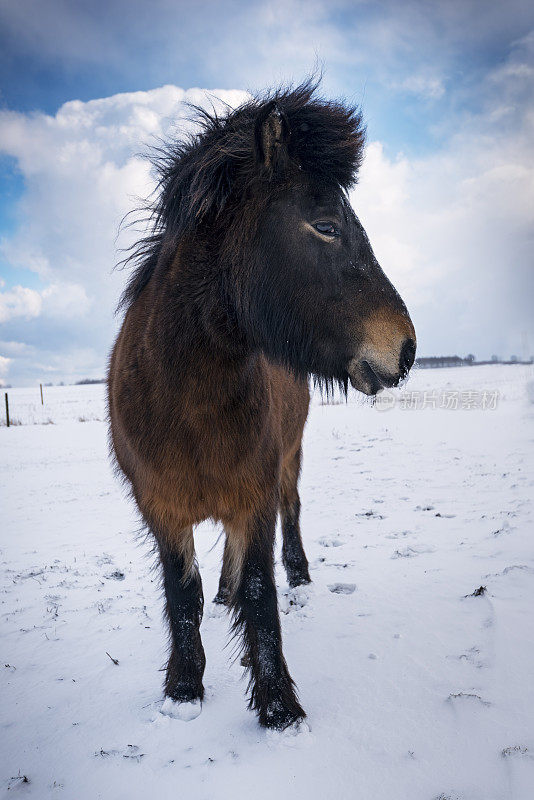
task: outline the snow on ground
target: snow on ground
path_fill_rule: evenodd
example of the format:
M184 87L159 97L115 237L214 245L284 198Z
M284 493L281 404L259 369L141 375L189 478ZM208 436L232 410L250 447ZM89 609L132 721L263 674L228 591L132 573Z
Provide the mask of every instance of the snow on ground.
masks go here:
M534 628L533 471L534 407L527 397L532 368L490 366L417 372L390 409L389 399L374 407L351 398L349 404L323 405L315 398L306 431L302 482L302 528L313 580L312 588L289 591L281 568L278 579L285 652L312 730L296 736L265 733L245 706L242 667L231 659L227 620L213 605L223 544L212 524L198 528L197 543L206 600L202 634L207 657L206 699L200 716L187 722L160 714L165 641L158 577L132 507L108 466L103 386L46 388L43 408L37 390L9 389L12 416L24 424L0 431L2 671L0 791L7 797L131 800L146 797L212 800L247 797L331 800L530 800L534 795Z
M10 420L13 425L39 425L56 424L66 422L79 422L102 421L106 420L106 388L104 384L43 387L43 403L41 399L39 386L33 387L20 387L1 390L8 393ZM5 425L4 402L0 407L0 424Z

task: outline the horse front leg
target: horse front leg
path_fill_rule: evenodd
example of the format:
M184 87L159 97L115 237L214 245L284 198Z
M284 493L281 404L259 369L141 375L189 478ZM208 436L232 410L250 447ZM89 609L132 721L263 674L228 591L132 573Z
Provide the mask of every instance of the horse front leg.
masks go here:
M260 724L265 727L281 730L305 717L305 713L299 703L296 695L294 683L289 673L283 653L274 574L274 546L277 504L274 500L270 505L239 524L228 527L228 545L231 549L235 578L235 589L231 596L235 631L243 637L244 662L250 672L249 693L249 707L257 712Z
M166 616L168 621L170 636L170 651L165 680L165 695L176 703L198 705L198 712L204 695L202 680L205 664L205 656L200 634L200 626L203 608L203 598L201 580L195 558L192 526L180 533L179 537L172 541L158 538L160 558L162 566ZM183 714L191 713L184 709ZM175 712L180 715L178 707Z

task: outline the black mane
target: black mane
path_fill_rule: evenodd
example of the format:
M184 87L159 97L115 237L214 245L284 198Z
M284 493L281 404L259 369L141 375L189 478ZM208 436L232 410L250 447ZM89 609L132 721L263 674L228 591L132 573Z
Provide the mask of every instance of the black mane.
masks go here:
M250 191L262 181L268 192L277 175L266 175L264 167L259 163L256 136L258 120L264 119L273 108L277 109L289 131L287 161L285 172L304 173L323 185L333 184L346 191L356 182L363 154L365 131L359 109L338 102L325 100L315 96L319 83L309 80L295 88L284 88L254 98L234 110L229 108L224 117L193 106L198 132L156 150L151 159L158 176L155 201L144 209L149 215L150 233L135 244L125 263L134 265L134 271L121 298L120 307L128 306L136 300L150 279L162 256L163 248L171 250L185 233L216 220L224 209L247 201Z

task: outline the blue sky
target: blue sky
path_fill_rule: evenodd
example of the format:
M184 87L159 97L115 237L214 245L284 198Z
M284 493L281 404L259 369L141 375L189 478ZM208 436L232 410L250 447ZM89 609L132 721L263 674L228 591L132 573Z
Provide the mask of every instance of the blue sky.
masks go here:
M449 127L445 115L478 107L477 85L489 67L506 60L511 44L528 32L534 23L532 4L525 2L498 3L494 2L332 2L326 3L172 2L128 0L61 2L54 0L20 0L16 4L2 0L0 37L1 101L6 108L28 112L37 110L52 114L65 102L75 98L85 101L122 92L146 90L169 83L185 87L206 87L254 89L289 79L298 80L312 67L316 57L325 67L324 91L362 101L366 109L371 135L409 152L434 145ZM408 80L419 75L429 85L410 89ZM295 30L300 34L293 49L290 41Z
M148 188L150 179L133 159L154 127L165 128L179 106L178 96L153 94L158 87L200 88L238 92L303 78L317 62L324 68L323 93L361 103L368 125L369 155L362 174L361 191L352 198L384 267L415 307L421 353L474 351L483 358L495 351L504 356L519 349L525 333L534 352L528 300L532 293L532 217L531 206L534 61L534 8L530 2L358 2L301 2L192 2L109 0L105 3L65 0L0 0L0 276L0 355L4 381L69 380L86 373L102 374L115 323L111 311L120 280L110 276L116 220L125 207L120 190ZM74 149L92 154L95 186L105 180L111 164L118 171L110 190L114 201L99 196L73 166L69 175L62 156ZM102 127L126 137L122 143L99 135ZM140 106L160 121L146 124ZM97 247L90 237L94 225L101 231ZM75 234L91 256L75 250ZM80 135L80 120L93 120ZM95 109L90 101L107 100Z

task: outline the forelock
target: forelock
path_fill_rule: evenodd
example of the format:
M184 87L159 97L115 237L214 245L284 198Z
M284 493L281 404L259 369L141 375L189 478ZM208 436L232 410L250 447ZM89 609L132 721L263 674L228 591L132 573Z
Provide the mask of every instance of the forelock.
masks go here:
M309 80L296 87L282 88L255 96L237 109L227 108L224 114L210 113L201 108L192 107L197 131L187 137L175 140L156 150L152 159L159 178L154 201L141 211L148 213L152 226L149 235L135 245L126 263L133 263L136 268L124 292L121 303L128 305L139 295L161 260L162 254L175 247L183 235L216 220L227 208L237 209L256 195L267 197L279 181L286 183L302 179L303 174L316 185L347 190L356 183L365 143L365 129L359 108L343 102L327 100L318 96L318 81ZM284 156L277 167L267 172L258 161L255 139L258 120L273 106L282 117L287 135Z

